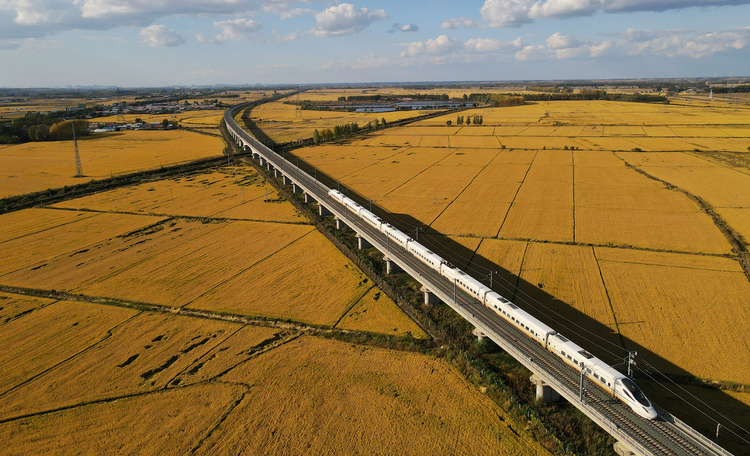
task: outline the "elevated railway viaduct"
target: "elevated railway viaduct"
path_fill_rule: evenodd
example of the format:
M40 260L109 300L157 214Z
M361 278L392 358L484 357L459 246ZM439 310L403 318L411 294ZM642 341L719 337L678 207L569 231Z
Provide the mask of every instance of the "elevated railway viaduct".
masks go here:
M245 103L227 109L224 118L227 129L234 140L277 177L283 178L285 184L293 186L295 192L304 193L306 201L317 201L321 215L331 214L336 218L337 228L344 229L348 227L356 232L361 248L373 246L383 253L389 271L397 267L409 274L422 284L426 302L439 299L448 305L476 328L475 333L483 337L488 337L532 372L532 380L537 386L537 396L549 400L559 395L575 406L616 439L615 449L620 455L659 456L679 456L688 455L711 456L733 456L728 452L664 410L659 409L659 418L649 421L635 415L630 409L591 382L584 382L578 372L501 318L470 295L420 261L354 214L328 194L330 189L301 169L258 141L234 122L234 116L251 104ZM580 389L585 383L585 395Z

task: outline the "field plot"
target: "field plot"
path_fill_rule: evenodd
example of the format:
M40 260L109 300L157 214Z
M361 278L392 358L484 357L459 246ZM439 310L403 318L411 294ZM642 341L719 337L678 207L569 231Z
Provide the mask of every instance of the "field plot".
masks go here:
M563 334L581 343L589 340L589 334L581 334L581 329L576 324L590 328L596 335L616 345L620 345L615 318L612 311L605 287L602 281L593 248L589 247L530 243L526 249L520 276L521 285L515 292L516 302L528 311L545 321ZM591 322L588 318L602 324L597 328L592 328Z
M228 381L246 383L251 389L247 396L198 450L198 454L234 453L273 454L285 453L334 454L448 454L456 452L471 454L504 454L509 451L518 456L547 454L545 450L515 433L504 423L505 415L492 401L480 394L444 362L416 354L361 347L335 341L303 337L237 367L223 377ZM266 423L277 423L272 428Z
M38 269L44 268L47 262L61 255L72 255L106 239L142 229L159 222L162 218L157 217L102 213L91 217L76 220L75 222L5 242L0 250L0 277L10 272L34 265ZM11 213L0 216L0 220L6 217L15 215ZM4 279L0 278L0 284Z
M595 248L620 332L627 338L675 365L685 372L678 371L657 359L645 359L663 371L674 374L689 374L703 378L750 383L750 360L744 356L736 356L737 353L746 353L750 347L746 338L737 338L736 334L750 331L750 310L743 304L750 293L750 285L736 261L730 259L689 255L639 252L637 256L627 250ZM726 340L734 343L732 350L726 350Z
M4 293L0 292L0 326L22 317L36 310L45 307L57 301L56 300L15 294Z
M0 197L4 197L83 183L93 179L107 178L114 174L120 174L146 170L207 157L220 156L225 145L221 138L183 131L131 131L94 135L82 138L78 142L84 178L74 178L75 167L72 141L34 142L11 146L0 149Z
M92 217L96 214L91 213L77 212L72 211L66 212L51 211L42 209L31 208L26 210L9 213L5 214L1 217L3 229L0 233L0 244L23 237L31 235Z
M207 352L179 373L169 384L173 387L187 385L207 381L212 379L249 359L257 353L255 349L261 345L269 346L275 342L279 342L295 336L287 334L280 329L266 327L245 325L211 350Z
M143 258L138 255L114 274L94 278L77 290L88 295L119 298L172 306L184 306L195 300L256 264L266 259L311 232L313 228L306 226L247 222L217 223L217 229L211 230L202 236L176 244L168 250ZM243 299L240 293L233 298L226 297L225 306L235 305Z
M172 121L178 121L180 126L186 126L195 128L218 127L224 115L224 109L216 110L202 110L186 111L174 114L127 114L123 116L126 123L135 123L135 119L138 118L145 122L161 122L165 119Z
M3 453L9 455L44 454L49 455L67 455L72 449L81 454L149 454L178 455L187 454L241 396L243 391L241 387L223 384L209 384L174 390L161 391L146 395L125 398L109 402L91 404L11 422L0 424L0 437L6 445Z
M475 250L474 258L465 270L476 277L488 276L489 271L496 271L493 280L493 289L510 300L514 299L524 257L528 242L491 239L483 239Z
M350 262L321 234L310 228L308 234L297 242L291 242L286 247L232 276L217 286L202 294L190 304L190 308L255 316L286 319L325 325L333 325L343 316L347 309L361 298L372 285L360 270Z
M304 218L290 205L281 203L275 190L253 168L238 166L221 168L214 172L196 174L129 187L122 188L56 204L54 207L103 211L132 212L151 214L163 214L198 217L221 217L243 219L289 222L302 222ZM270 201L266 202L266 196Z
M412 320L386 295L376 287L372 287L335 326L340 328L403 336L410 335L416 338L428 338L429 336Z
M78 353L107 338L108 332L136 314L135 310L101 306L84 303L63 301L49 305L3 325L0 334L0 341L3 347L12 347L12 350L3 350L0 356L0 394L6 393Z
M739 170L688 154L680 153L652 153L648 154L630 153L625 153L620 155L628 162L654 176L700 197L713 207L719 214L725 217L730 226L746 239L750 239L750 228L746 220L745 210L750 207L750 175Z
M239 329L239 325L225 322L147 313L143 313L111 330L111 336L64 363L58 365L4 395L0 405L0 416L6 418L40 412L102 399L118 397L162 389L179 373ZM126 309L113 308L121 314L134 312ZM96 306L104 311L112 311L112 307ZM70 327L63 330L71 333Z

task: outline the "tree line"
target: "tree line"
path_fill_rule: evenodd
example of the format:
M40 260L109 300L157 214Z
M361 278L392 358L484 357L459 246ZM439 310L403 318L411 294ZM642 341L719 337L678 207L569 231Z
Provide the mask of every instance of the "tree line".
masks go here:
M380 122L377 118L372 121L367 123L363 129L356 122L337 125L332 129L315 129L313 133L313 142L317 145L324 142L355 135L362 131L368 132L387 127L387 124L385 118L381 118Z

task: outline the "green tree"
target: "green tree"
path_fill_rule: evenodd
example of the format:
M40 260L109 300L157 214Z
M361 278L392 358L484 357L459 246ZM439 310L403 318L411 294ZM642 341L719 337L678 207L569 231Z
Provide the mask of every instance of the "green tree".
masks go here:
M446 123L447 126L451 126L452 125L452 121L451 120L447 120Z
M467 116L466 121L466 125L471 125L471 116Z
M375 120L374 118L373 125L375 130L377 130L379 127L379 122L377 118Z
M386 125L387 127L386 121L384 117L381 120L381 122L382 128L386 128Z
M169 126L169 120L167 119L163 119L162 123L162 127L163 129L167 129Z
M29 139L32 141L45 141L49 139L49 126L43 125L36 125L29 128Z
M320 143L321 139L320 133L319 133L318 129L315 129L313 133L313 140L315 145L317 145Z

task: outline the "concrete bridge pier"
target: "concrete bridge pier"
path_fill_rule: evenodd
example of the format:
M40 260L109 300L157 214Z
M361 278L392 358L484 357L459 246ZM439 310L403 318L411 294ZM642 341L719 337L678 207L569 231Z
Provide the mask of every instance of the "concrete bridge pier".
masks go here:
M347 226L340 218L336 217L335 220L335 225L337 230L344 230L348 227Z
M372 247L372 245L365 238L360 235L356 236L358 243L358 249L362 250L363 249L367 249Z
M293 193L304 193L304 191L298 184L294 183L292 183L293 189Z
M272 162L266 161L266 167L268 171L274 171L275 169L275 167L270 163Z
M483 340L483 339L487 338L486 334L478 328L475 328L472 332L472 334L476 336L479 341Z
M440 303L441 301L433 292L426 287L422 286L421 290L424 294L424 304L427 305L435 305Z
M292 180L288 177L284 175L280 172L278 172L278 176L276 177L281 177L284 185L291 185L293 184Z
M384 255L384 260L386 263L386 274L401 272L402 270L397 264L388 257Z
M536 385L536 400L543 399L545 404L557 402L560 400L560 395L550 386L540 379L533 374L530 378L531 382Z
M254 159L261 159L260 154L259 154L255 152L253 152L252 157Z
M326 207L321 204L320 203L318 207L319 209L319 216L323 217L324 216L328 216L333 214L326 208Z
M315 198L308 193L305 193L304 196L304 202L307 204L313 203L317 202Z
M614 449L616 453L617 454L621 456L633 456L637 454L626 444L622 442L618 441L616 441L614 445Z
M259 158L260 164L263 168L265 165L266 167L267 161L264 157L260 156L257 158Z

